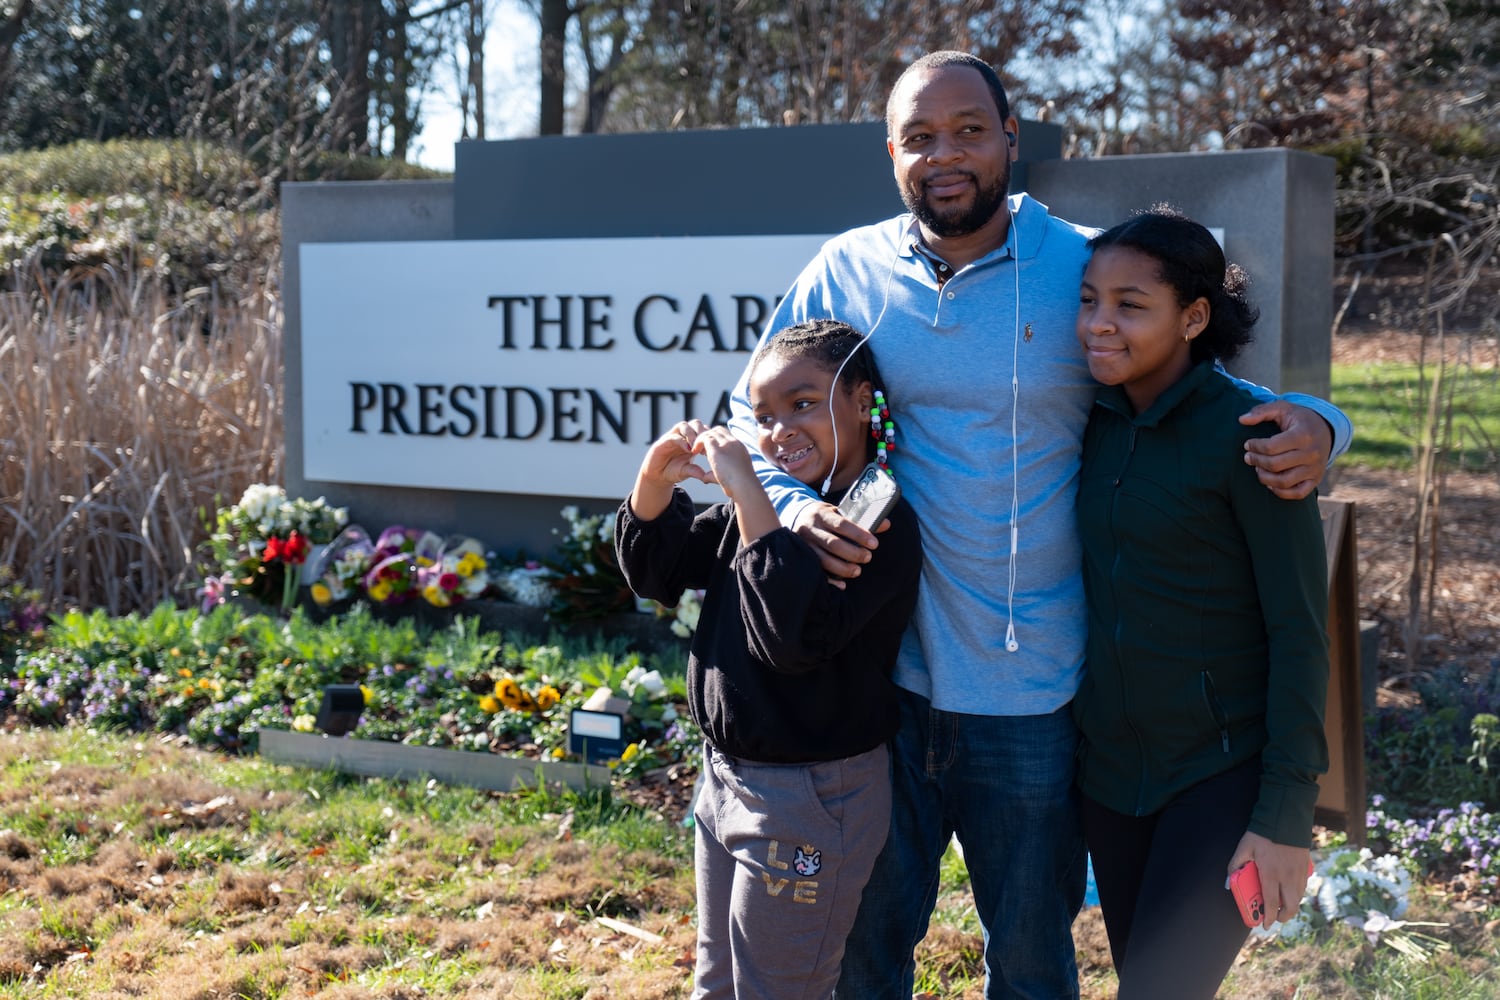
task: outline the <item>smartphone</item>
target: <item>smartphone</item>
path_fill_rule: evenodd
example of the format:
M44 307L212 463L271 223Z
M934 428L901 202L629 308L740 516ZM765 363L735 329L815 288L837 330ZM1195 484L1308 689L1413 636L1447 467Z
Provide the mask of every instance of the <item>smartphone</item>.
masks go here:
M1253 928L1261 924L1265 914L1265 904L1257 864L1252 859L1229 875L1228 886L1233 896L1243 921L1247 927ZM1314 865L1309 861L1308 872L1309 878L1314 872Z
M872 533L886 518L901 496L900 488L891 473L872 461L864 469L839 502L838 508L843 515Z

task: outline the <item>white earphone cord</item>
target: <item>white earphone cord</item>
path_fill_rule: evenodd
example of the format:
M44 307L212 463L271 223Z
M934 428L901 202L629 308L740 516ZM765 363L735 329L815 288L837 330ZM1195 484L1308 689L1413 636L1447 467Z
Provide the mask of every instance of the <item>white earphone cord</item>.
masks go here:
M1012 495L1010 515L1010 550L1008 564L1006 650L1011 653L1018 652L1020 647L1014 624L1014 601L1017 579L1019 500L1018 414L1019 404L1019 345L1021 341L1021 311L1019 240L1016 234L1014 213L1007 202L1010 225L1009 236L1013 243L1012 257L1014 264L1014 293L1011 438L1012 466ZM881 309L870 329L851 352L842 361L834 376L833 385L837 386L843 367L870 338L878 327L888 307L890 286L899 254L899 248L893 256L885 284ZM837 423L833 418L833 398L830 394L829 409L834 431L834 460L820 492L826 495L831 485L833 470L837 465L839 447Z
M843 370L849 361L870 339L882 320L888 306L890 286L899 257L899 241L897 251L893 254L884 289L882 306L868 332L865 333L856 345L842 360L835 372L831 385L831 390L836 390ZM834 415L834 393L830 390L829 403L830 422L833 430L833 460L819 494L826 495L831 487L832 478L838 462L839 452L839 442L838 425Z
M1015 633L1014 618L1014 598L1017 580L1018 527L1019 509L1018 466L1019 348L1021 331L1020 308L1020 272L1019 241L1016 234L1014 213L1006 203L1010 218L1010 235L1015 247L1012 253L1015 279L1014 298L1015 306L1013 348L1011 437L1012 465L1012 498L1010 520L1010 551L1008 573L1007 613L1008 619L1005 643L1006 651L1013 653L1019 651L1019 643Z
M1015 246L1012 255L1015 271L1012 376L1011 450L1012 454L1012 496L1010 516L1010 551L1008 568L1006 650L1012 653L1020 651L1014 623L1014 601L1017 579L1019 500L1018 416L1019 402L1019 347L1021 335L1020 311L1021 307L1019 241L1016 235L1014 212L1007 203L1010 224L1009 235ZM868 342L878 328L888 308L890 287L900 255L900 243L893 254L883 291L882 305L874 322L855 347L841 362L835 373L832 385L837 386L844 367L857 351ZM831 486L833 471L837 466L839 447L837 422L834 418L833 397L830 393L829 408L834 440L834 457L819 493L826 495Z

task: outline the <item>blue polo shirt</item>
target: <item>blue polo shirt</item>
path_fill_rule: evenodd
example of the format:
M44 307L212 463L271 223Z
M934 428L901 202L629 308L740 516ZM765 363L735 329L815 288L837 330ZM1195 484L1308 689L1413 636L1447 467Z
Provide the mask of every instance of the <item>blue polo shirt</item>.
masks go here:
M1044 205L1022 193L1009 198L1012 221L1005 245L962 268L940 285L932 260L917 251L919 228L908 214L831 238L801 273L768 323L766 337L808 318L834 318L869 334L899 433L891 466L922 524L924 562L916 611L902 643L894 674L896 682L945 711L995 716L1048 714L1071 701L1081 677L1087 623L1075 509L1083 434L1097 388L1075 336L1080 284L1093 231L1052 217ZM818 499L810 488L771 466L755 452L758 469L785 524ZM747 391L748 368L733 394L734 427L743 440L756 440ZM1323 401L1287 396L1319 411L1335 429L1335 454L1347 447L1350 424L1340 411ZM1005 638L1012 627L1019 648L1008 653Z

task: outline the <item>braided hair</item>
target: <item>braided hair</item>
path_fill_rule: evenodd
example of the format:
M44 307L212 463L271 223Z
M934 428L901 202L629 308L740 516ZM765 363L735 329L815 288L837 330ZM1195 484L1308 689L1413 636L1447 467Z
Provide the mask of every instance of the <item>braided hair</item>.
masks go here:
M775 357L787 360L808 360L824 372L837 373L838 388L850 393L862 382L869 382L876 400L872 415L872 432L867 442L866 458L885 464L885 452L894 449L895 426L884 400L883 382L873 352L864 336L847 323L829 319L812 319L787 327L761 344L752 359L751 371L766 358Z

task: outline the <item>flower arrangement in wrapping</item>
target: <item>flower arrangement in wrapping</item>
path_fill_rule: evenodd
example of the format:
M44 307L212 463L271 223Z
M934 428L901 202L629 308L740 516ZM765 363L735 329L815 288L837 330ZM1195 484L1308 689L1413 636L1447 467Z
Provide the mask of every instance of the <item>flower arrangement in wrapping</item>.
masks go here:
M310 597L321 607L357 596L362 591L364 578L374 564L377 550L366 531L359 525L349 525L326 548L316 564L307 569L314 581L310 584Z
M561 515L568 524L567 535L555 528L552 533L561 537L550 564L555 574L548 582L553 594L550 615L560 621L571 621L604 616L633 609L634 597L616 560L614 544L614 509L606 513L583 516L575 505L567 505L560 510Z
M314 545L328 544L347 521L347 508L329 506L322 496L314 500L289 499L282 487L260 483L250 485L235 505L219 510L208 544L221 568L217 600L223 600L226 590L247 595L265 604L288 609L294 601L303 566Z
M554 576L553 571L533 560L528 560L523 565L514 567L497 575L494 581L500 592L515 603L534 608L548 608L553 600L553 592L548 581Z
M436 563L441 555L442 541L435 533L399 526L390 526L376 540L372 565L363 578L364 591L371 601L382 604L399 604L421 594L419 571Z
M481 595L489 585L488 564L483 548L477 540L460 536L446 542L433 563L417 568L417 585L426 602L438 607L447 607Z
M1436 953L1450 949L1448 943L1418 928L1441 928L1447 925L1405 920L1413 878L1402 860L1394 855L1375 856L1368 848L1358 849L1343 846L1317 862L1305 896L1295 916L1268 931L1258 927L1252 931L1255 937L1297 940L1313 930L1341 923L1354 927L1365 935L1371 946L1383 943L1415 961L1426 961Z

